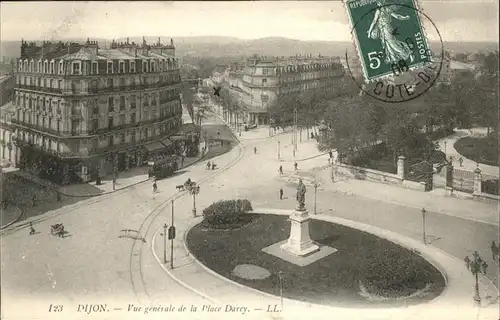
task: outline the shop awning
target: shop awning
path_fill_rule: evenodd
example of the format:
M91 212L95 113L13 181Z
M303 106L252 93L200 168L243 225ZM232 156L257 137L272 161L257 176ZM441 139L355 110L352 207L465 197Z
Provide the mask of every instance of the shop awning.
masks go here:
M163 149L166 147L160 142L153 142L155 143L151 143L144 146L149 152L155 151L158 150Z
M171 142L168 138L161 141L161 143L166 147L170 147L168 146L172 145L172 140Z

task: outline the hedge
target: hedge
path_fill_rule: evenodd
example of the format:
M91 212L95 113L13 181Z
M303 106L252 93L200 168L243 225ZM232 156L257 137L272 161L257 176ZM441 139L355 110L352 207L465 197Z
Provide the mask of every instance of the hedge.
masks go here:
M216 229L231 229L238 228L249 222L248 217L245 213L253 210L250 201L246 199L238 199L236 200L221 200L214 203L204 209L202 213L204 218L202 224L206 227Z

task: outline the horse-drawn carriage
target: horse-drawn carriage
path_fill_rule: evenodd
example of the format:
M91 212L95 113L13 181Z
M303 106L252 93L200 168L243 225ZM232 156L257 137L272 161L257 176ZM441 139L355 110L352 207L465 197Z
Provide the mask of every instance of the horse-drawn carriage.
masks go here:
M58 224L52 225L51 224L50 231L51 235L56 235L60 237L64 237L65 232L64 227L65 226L61 223Z

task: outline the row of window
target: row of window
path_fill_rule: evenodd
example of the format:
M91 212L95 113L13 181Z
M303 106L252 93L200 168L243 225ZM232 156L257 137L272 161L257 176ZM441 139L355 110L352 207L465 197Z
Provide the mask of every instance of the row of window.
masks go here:
M280 74L280 73L293 72L312 71L330 69L336 69L341 67L342 66L337 63L327 63L323 64L318 64L300 65L292 66L294 65L279 67L277 69L277 73Z
M176 81L180 81L180 76L179 73L169 74L157 77L127 78L119 78L117 83L114 78L105 79L101 79L104 81L92 80L90 83L90 90L97 90L100 88L112 88L115 86L122 88L126 86L136 86L143 85L147 86L151 84L160 84L172 82Z
M16 78L16 82L22 89L23 86L34 87L39 87L33 89L44 89L42 88L63 90L64 81L63 80L40 78L42 77L24 77L18 76ZM125 87L129 82L129 85L136 85L142 84L147 85L155 83L160 84L180 80L179 74L171 74L169 75L161 76L157 78L146 78L132 80L132 84L124 78L118 79L117 86L120 87ZM104 88L113 88L116 81L112 79L106 79L105 86L99 86L99 82L96 80L90 81L90 90L94 91L99 89L99 87ZM81 91L81 83L73 81L71 85L73 91Z
M116 73L157 72L174 70L178 69L178 59L150 59L146 60L142 60L142 64L141 68L136 68L136 60L127 60L128 69L126 67L126 63L122 60L118 61L114 60L110 61L91 61L90 72L86 72L87 74L96 75L102 73L112 74ZM19 60L18 65L18 72L34 72L48 74L56 74L63 75L67 66L62 59L57 63L53 60L49 62L47 61L38 61L36 69L35 66L35 61ZM79 61L72 61L70 65L70 73L74 75L82 75L82 61L78 60ZM106 73L99 67L99 63L103 64L105 63L106 68Z
M15 102L17 106L31 110L39 110L50 113L55 109L58 114L61 114L62 101L50 98L42 97L33 97L17 95ZM146 96L141 97L142 105L144 108L153 107L167 103L178 97L177 91L171 90L161 91L158 97L154 95L150 97ZM108 112L115 112L115 106L119 106L119 110L123 112L126 108L126 100L125 96L119 96L117 105L115 102L115 97L108 97ZM137 95L131 95L129 99L129 109L136 109L137 105ZM93 104L93 114L99 114L99 100L97 99L90 102ZM177 105L180 110L180 103L178 100Z
M57 119L58 120L53 120L52 118L39 115L32 114L31 112L22 112L22 113L18 111L17 118L19 120L26 124L33 125L37 126L41 128L46 128L50 130L54 130L60 132L62 128L62 124L61 120ZM22 119L21 117L22 114Z
M144 96L140 98L143 108L154 107L159 105L164 104L174 99L179 97L177 93L172 90L168 90L160 93L158 101L156 95L148 96ZM126 96L119 96L118 99L114 97L108 97L108 112L112 112L116 111L115 106L118 105L120 111L124 111L126 107ZM131 95L128 100L129 100L129 108L134 110L137 106L137 95ZM97 114L98 112L98 104L96 101L93 109L97 108ZM117 104L114 103L118 100Z
M337 76L340 73L336 72L317 72L315 73L309 73L297 75L283 76L282 75L279 79L280 83L281 83L300 81L318 79L324 78L333 77Z
M133 124L137 123L137 114L141 115L140 112L133 112L129 114L128 121L127 123L127 118L125 114L123 114L116 116L109 116L107 121L108 129L113 129L113 128L128 124ZM145 121L165 118L168 115L172 116L176 113L172 111L173 107L168 109L164 108L158 111L152 109L150 114L149 111L143 111L140 121ZM92 120L92 130L100 129L99 123L99 119L97 118Z
M280 93L283 94L295 92L298 92L307 90L331 86L331 83L325 82L315 82L311 83L307 83L299 85L293 85L285 86L280 88Z
M170 131L174 128L180 126L180 121L176 120L163 123L158 126L136 130L130 130L126 132L108 136L107 139L107 146L111 147L118 144L133 142L132 143L136 142L137 134L140 141L146 141L155 136L161 136ZM44 136L21 131L20 134L20 138L24 141L31 141L36 144L45 148L51 149L55 145L55 151L60 152L62 151L61 145L57 140ZM76 140L72 142L71 148L73 152L78 152L80 148L80 140ZM93 148L98 148L98 139L90 139ZM75 123L76 126L72 128L74 132L78 130L78 124ZM87 140L81 140L82 144L87 144Z
M20 96L18 95L16 99L16 105L23 108L27 108L31 110L35 109L45 111L52 113L52 109L56 109L57 113L60 114L61 112L61 100L55 100L50 98L40 97L34 98L36 97Z
M16 83L21 85L32 86L37 86L43 88L63 89L63 80L47 79L43 79L39 77L18 77L20 76L16 77Z
M21 120L25 123L36 126L40 128L44 128L58 132L61 132L62 128L62 122L59 120L53 121L52 119L37 115L32 117L29 112L23 112ZM158 125L158 130L161 134L165 132L173 127L178 126L180 122L176 119L171 119L173 120L162 123ZM71 123L71 132L75 134L81 132L81 126L82 122L74 119ZM89 131L94 132L100 129L98 119L93 119ZM108 128L112 130L114 120L112 116L108 120ZM144 135L147 140L148 134L148 128L142 128ZM119 120L123 123L125 122L125 116L121 115ZM131 123L135 123L135 113L131 117ZM18 114L19 119L20 114ZM133 130L130 132L134 132Z

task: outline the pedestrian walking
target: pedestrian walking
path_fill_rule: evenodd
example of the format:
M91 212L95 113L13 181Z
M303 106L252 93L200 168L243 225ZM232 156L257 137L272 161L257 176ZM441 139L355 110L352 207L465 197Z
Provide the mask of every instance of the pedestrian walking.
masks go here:
M35 230L32 224L32 222L30 222L30 228L29 235L31 235L35 234L36 231Z
M156 193L158 189L157 190L157 185L156 180L153 184L153 192Z
M254 154L256 154L257 150L256 146L255 148L254 146Z
M298 165L296 161L294 164L294 170L297 171L298 169Z
M283 168L281 164L278 170L281 177L282 174L283 176Z
M496 256L497 257L499 252L498 251L499 249L495 242L496 241L492 241L490 248L492 252L492 256L493 260L497 260Z
M215 162L213 162L212 165L212 170L215 170L216 166Z
M463 165L463 158L461 157L460 156L459 161L460 167L464 166Z
M206 167L207 170L210 170L211 166L211 162L209 161L208 160Z
M333 158L333 154L331 150L329 152L329 158L332 159Z
M35 207L36 205L36 195L33 195L32 200L32 207Z
M488 264L485 262L487 261L483 261L481 265L482 269L483 276L484 275L486 275Z
M281 187L279 191L280 199L281 201L283 199L283 195L284 193L282 188Z
M471 262L469 257L467 255L464 259L464 261L468 270L470 269L470 262Z

